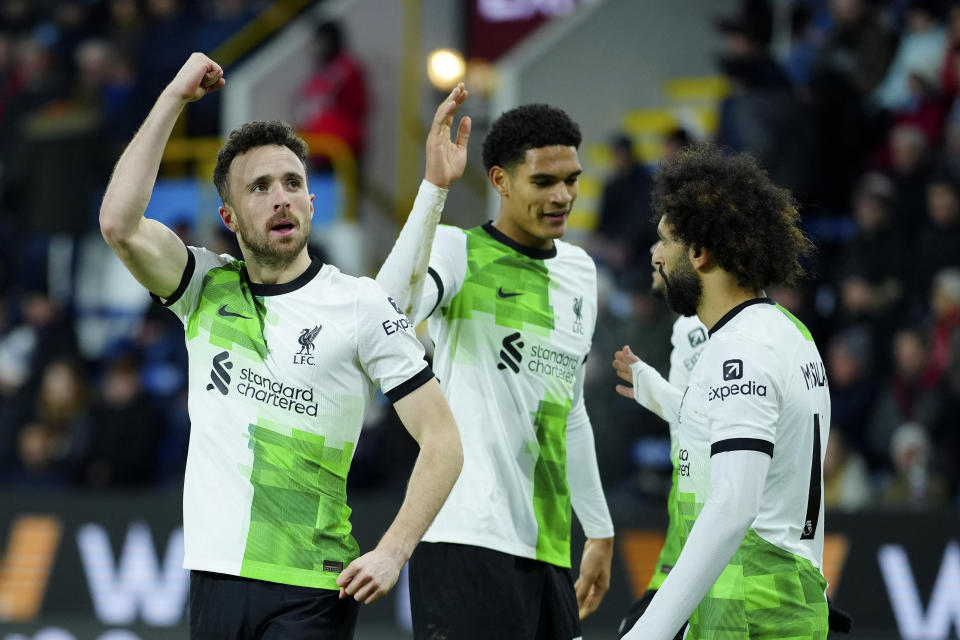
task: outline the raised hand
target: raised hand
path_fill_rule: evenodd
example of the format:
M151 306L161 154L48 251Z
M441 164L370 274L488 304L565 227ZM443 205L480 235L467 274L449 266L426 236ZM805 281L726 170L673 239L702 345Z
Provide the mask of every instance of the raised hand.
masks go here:
M462 82L455 87L447 98L438 106L426 143L426 158L425 179L437 187L446 188L462 176L465 168L467 155L467 144L471 128L471 120L468 115L462 118L458 126L456 140L451 140L451 129L456 111L469 94Z
M225 85L222 67L202 53L195 52L187 60L165 90L185 102L195 101L210 93L218 90Z

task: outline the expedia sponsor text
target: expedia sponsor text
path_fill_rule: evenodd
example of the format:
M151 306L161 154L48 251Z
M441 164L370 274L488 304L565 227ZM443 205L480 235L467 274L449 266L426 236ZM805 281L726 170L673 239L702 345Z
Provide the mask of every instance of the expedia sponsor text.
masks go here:
M750 380L739 384L733 384L716 387L710 387L708 401L712 401L716 399L724 401L729 397L739 395L753 395L764 398L767 394L767 385L758 384L754 381Z

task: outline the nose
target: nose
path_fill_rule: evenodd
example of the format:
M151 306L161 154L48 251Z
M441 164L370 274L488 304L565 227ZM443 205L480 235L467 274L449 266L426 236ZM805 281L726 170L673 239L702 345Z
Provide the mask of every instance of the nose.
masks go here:
M286 192L281 186L278 185L273 189L274 193L274 202L273 207L275 211L289 210L291 204Z
M575 186L572 187L564 182L559 182L557 187L552 194L554 203L565 207L572 203L576 196L575 192L576 188Z
M651 265L655 267L663 263L661 255L661 248L662 244L659 240L650 246L651 258Z

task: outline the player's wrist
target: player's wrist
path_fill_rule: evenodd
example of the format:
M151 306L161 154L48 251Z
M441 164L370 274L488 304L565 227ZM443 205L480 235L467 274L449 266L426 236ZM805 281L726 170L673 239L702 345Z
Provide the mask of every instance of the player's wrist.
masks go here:
M453 181L443 179L443 177L435 174L427 170L424 177L423 183L445 195L448 191Z

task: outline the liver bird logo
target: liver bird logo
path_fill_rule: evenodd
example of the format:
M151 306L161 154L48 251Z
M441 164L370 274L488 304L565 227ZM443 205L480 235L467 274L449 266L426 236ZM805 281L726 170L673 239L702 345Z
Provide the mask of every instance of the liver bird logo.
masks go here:
M301 347L297 355L310 355L315 347L314 342L322 327L321 325L315 327L312 329L306 328L301 331L298 341Z

